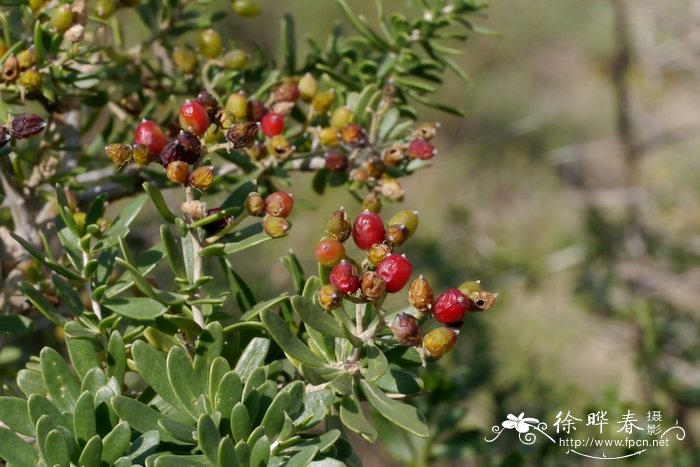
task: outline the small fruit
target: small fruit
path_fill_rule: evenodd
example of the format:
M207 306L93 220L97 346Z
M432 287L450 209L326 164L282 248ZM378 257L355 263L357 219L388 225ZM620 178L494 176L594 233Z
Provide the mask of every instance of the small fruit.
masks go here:
M248 61L248 54L244 51L239 49L235 49L226 53L223 58L223 64L225 68L232 71L236 71L244 68Z
M333 89L326 91L322 91L316 94L311 103L313 108L317 113L322 114L327 113L335 99L335 91Z
M364 161L363 165L362 165L366 172L368 177L378 179L384 174L385 170L385 166L382 160L378 157L370 157Z
M326 228L326 232L329 237L344 243L350 236L352 231L352 226L344 209L341 207L332 214L327 223Z
M402 225L406 228L409 237L413 235L417 229L419 222L418 215L417 211L405 210L400 210L391 217L388 222L389 225Z
M374 244L383 242L385 235L385 229L383 221L379 215L366 210L358 215L354 222L352 232L352 236L355 243L361 250L367 250Z
M244 119L247 117L247 113L248 99L244 94L240 93L232 93L228 98L225 105L225 109L230 112L237 119Z
M438 296L433 307L433 313L436 320L448 324L458 325L462 321L465 314L469 309L469 299L461 292L457 288L452 288L447 290Z
M260 8L258 4L253 0L234 0L232 4L232 8L235 13L241 16L246 17L257 17L260 13Z
M306 73L299 81L298 86L300 97L304 102L311 102L318 92L319 87L318 82L314 76L310 73Z
M413 139L409 144L407 151L410 157L425 160L430 160L436 155L436 151L434 147L431 143L426 140L422 139Z
M335 286L331 284L326 284L321 287L319 293L319 303L321 307L328 311L332 310L336 308L341 305L343 296L339 289Z
M395 293L402 289L406 284L410 278L413 269L411 263L405 256L397 254L391 254L384 259L377 267L376 272L383 278L386 283L386 291L390 293Z
M133 160L136 164L140 166L144 166L148 164L154 160L154 156L151 152L146 146L137 144L133 148Z
M41 85L42 77L39 71L35 68L31 68L24 71L19 74L18 84L23 87L30 91L38 89Z
M217 220L215 220L204 225L202 227L208 234L213 235L219 232L228 226L232 222L233 218L230 214ZM223 210L220 208L207 209L205 217L211 216L221 212Z
M249 120L253 122L260 122L262 119L269 111L265 105L260 101L256 99L249 99L248 104L247 115Z
M321 129L318 134L318 138L320 143L325 146L337 146L340 141L340 133L335 128L331 127L327 127Z
M413 133L413 137L416 138L426 140L430 140L436 135L437 131L441 124L437 123L424 123L419 126Z
M367 141L365 133L361 126L355 123L350 123L341 128L341 138L344 143L350 145L348 146L356 147L364 145Z
M46 0L29 0L29 5L32 12L36 12L40 10L44 5L46 2Z
M133 155L133 151L131 147L127 145L121 144L111 144L105 147L105 151L108 158L115 164L122 165L128 162L132 159Z
M337 287L342 293L351 295L358 291L361 285L360 279L353 265L347 261L343 260L333 268L330 273L329 278L330 283Z
M266 136L270 137L278 135L282 133L284 129L284 115L274 112L270 112L262 117L261 122L261 128L263 132Z
M392 201L397 202L403 201L404 195L405 197L405 192L398 180L396 178L389 176L385 174L379 181L379 190L382 195L388 199Z
M32 46L24 50L17 55L17 58L20 69L27 69L33 66L36 62L36 52L34 46Z
M265 212L265 201L258 192L252 192L248 194L248 195L244 203L244 207L249 214L256 217L261 217Z
M294 200L291 194L281 191L277 191L267 196L265 200L266 212L271 216L276 216L286 218L293 211Z
M94 7L95 13L99 18L105 19L110 17L114 12L116 8L116 0L97 0Z
M370 211L374 213L379 213L382 208L382 203L380 197L376 193L372 192L366 195L363 199L362 204L363 208Z
M330 267L338 265L345 256L345 249L343 245L340 241L330 238L320 240L315 249L315 256L318 262L323 266Z
M172 57L173 62L180 71L185 74L192 74L196 70L197 64L197 57L195 53L191 50L187 48L180 47L176 47L173 52Z
M233 149L243 149L251 146L255 140L258 131L259 125L253 122L246 122L244 123L235 124L228 129L225 135L227 140L232 144Z
M36 135L43 131L46 127L46 122L39 115L28 113L21 113L12 118L10 125L10 128L12 136L17 139L25 139Z
M50 19L51 23L59 34L63 34L65 32L71 27L74 18L74 14L69 4L59 4L55 9L52 14Z
M134 143L146 146L153 154L159 154L167 143L167 139L163 131L156 122L149 120L144 120L135 128Z
M470 300L470 310L478 312L489 310L497 298L498 294L483 290L483 289L479 281L466 281L457 288Z
M268 215L264 217L262 223L263 231L269 236L273 238L277 238L285 236L290 228L290 224L286 218L282 217Z
M220 55L223 49L223 41L221 36L215 29L207 29L200 33L198 42L200 53L207 58L215 58Z
M209 118L210 122L215 122L220 108L218 100L210 93L206 91L200 91L197 96L196 101L202 105L206 111Z
M341 106L334 110L331 116L330 122L331 126L337 130L341 130L348 124L351 122L354 116L353 112L346 106Z
M366 271L361 278L361 288L363 296L372 301L379 301L384 295L386 291L386 283L379 274L373 271Z
M172 182L178 184L183 184L187 183L190 174L188 165L185 161L177 160L168 164L166 171L167 178Z
M185 217L190 220L195 221L200 219L206 216L206 204L198 200L193 200L191 201L186 201L181 204L181 209Z
M182 160L184 153L184 149L181 144L176 141L169 141L163 148L158 155L160 162L163 167L167 167L171 162L178 160Z
M404 244L408 237L408 231L405 226L398 224L392 224L387 227L385 237L387 242L393 247L399 247Z
M400 164L404 159L404 155L403 150L399 147L395 146L386 149L383 154L383 159L384 163L388 166L396 166Z
M325 168L330 171L339 172L345 171L348 167L349 163L348 158L345 154L339 151L335 150L331 150L326 152L324 156L325 162Z
M394 319L391 324L391 329L394 336L399 344L407 346L416 346L420 344L421 340L421 330L417 318L407 313L399 313Z
M294 151L295 147L291 145L287 138L282 135L276 135L269 139L267 147L268 152L278 159L283 160L289 157Z
M410 305L420 312L424 313L428 312L433 308L434 298L434 292L426 279L421 275L415 280L414 280L409 289L408 296Z
M181 160L189 164L195 164L199 159L201 155L201 142L199 138L192 134L181 130L176 137L176 141L182 146L183 150Z
M210 121L206 110L202 104L195 100L191 100L187 99L180 107L179 114L179 122L183 129L198 136L202 136L209 127Z
M16 80L19 76L20 72L20 68L18 60L14 54L10 54L5 60L2 66L2 76L3 80L8 81L12 81Z
M201 166L192 171L188 180L189 185L201 191L205 191L212 185L214 176L214 170L213 166Z
M458 333L456 330L446 327L438 327L427 333L423 340L423 349L429 357L436 358L440 358L449 352L455 345L457 341Z
M388 256L392 253L392 247L384 243L375 243L367 252L367 259L372 265L376 266L380 263Z
M274 94L275 100L278 102L288 102L292 103L298 100L300 96L300 92L299 88L297 84L291 81L288 81L281 84L275 89Z

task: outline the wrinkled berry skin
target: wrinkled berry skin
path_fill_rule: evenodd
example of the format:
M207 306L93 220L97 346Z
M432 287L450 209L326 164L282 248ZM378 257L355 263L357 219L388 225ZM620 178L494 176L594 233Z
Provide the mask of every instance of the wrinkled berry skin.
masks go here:
M458 335L457 331L447 327L440 327L432 330L425 335L423 342L423 348L428 356L434 358L440 358L446 354L456 345Z
M46 126L46 122L39 116L35 114L21 113L14 117L11 122L11 128L12 136L17 139L23 139L31 137L43 131Z
M175 140L183 147L183 153L181 157L181 160L189 164L194 164L199 160L201 153L201 142L198 137L190 133L184 131L180 131Z
M266 136L271 137L278 135L282 133L284 129L284 115L274 112L269 112L262 117L261 122L261 127L262 131Z
M364 297L371 301L379 301L384 295L386 291L386 283L382 277L374 271L365 271L361 278L361 290Z
M218 100L210 93L206 91L201 91L198 95L196 99L204 108L206 111L210 121L216 121L216 117L220 107Z
M330 283L337 287L343 294L353 294L360 289L361 283L359 276L357 274L355 269L352 264L347 261L343 260L331 270L329 278Z
M345 249L343 245L340 241L329 238L319 241L315 249L315 257L320 264L324 266L331 267L339 264L345 255Z
M415 139L409 143L408 150L408 155L413 158L416 158L424 160L429 160L433 158L436 154L434 146L429 142L425 140L421 139Z
M202 227L208 234L213 235L219 232L229 225L233 219L232 216L227 216L220 219L209 223L202 226ZM206 217L216 214L223 210L220 208L213 208L206 211Z
M226 139L232 144L233 149L243 149L252 145L258 132L258 124L253 122L246 122L244 123L234 124L225 134Z
M262 217L265 212L265 200L261 197L259 193L255 192L248 193L248 195L244 203L244 207L249 214L256 217Z
M268 215L286 218L292 212L294 203L293 197L289 193L278 191L267 196L265 200L266 211Z
M461 322L466 312L469 311L469 299L461 292L457 288L452 288L447 290L438 296L433 307L433 313L436 320L448 324L457 324Z
M386 291L390 293L395 293L402 289L407 283L412 273L412 265L408 259L404 256L396 254L391 254L384 259L377 267L376 271L386 283Z
M285 82L277 87L274 93L276 100L280 102L294 102L299 99L300 95L299 87L295 83L291 82Z
M344 209L342 207L334 212L328 221L326 227L326 232L329 237L340 242L345 242L350 237L352 229L352 225L349 221L348 217Z
M407 346L416 346L420 344L421 340L421 333L420 326L417 319L412 315L405 313L399 313L394 319L391 324L391 329L394 336L399 344Z
M171 162L178 160L182 160L184 156L184 149L181 144L176 141L171 141L165 145L159 154L160 163L166 168Z
M325 168L331 171L338 171L336 172L344 171L348 168L349 162L347 156L341 152L335 150L331 150L326 152L324 156L325 160Z
M385 236L385 229L383 221L379 215L370 211L366 211L357 216L353 224L352 237L357 247L363 250L367 250L372 247L375 243L379 243L383 241Z
M166 137L162 129L156 122L148 120L143 120L136 128L134 138L134 142L137 144L146 146L152 154L159 154L163 149L167 143Z
M409 304L422 313L430 312L433 307L434 299L434 292L426 279L421 275L415 280L414 280L409 289Z
M342 300L343 296L336 286L330 284L326 284L321 287L319 294L319 303L321 307L328 311L332 310L338 307L342 304Z

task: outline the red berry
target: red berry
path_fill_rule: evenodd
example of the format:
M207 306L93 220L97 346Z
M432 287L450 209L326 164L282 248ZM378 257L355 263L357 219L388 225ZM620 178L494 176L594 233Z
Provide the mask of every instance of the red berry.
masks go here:
M461 292L455 288L451 288L442 293L436 300L433 309L434 316L437 321L449 324L455 324L461 322L465 314L469 309L469 299Z
M274 112L269 112L262 117L261 122L261 128L263 132L266 136L271 137L278 135L282 133L284 128L284 115Z
M425 140L421 139L416 139L411 141L408 147L408 153L410 157L426 160L432 159L436 153L434 146L429 142Z
M409 280L412 273L412 265L405 256L396 254L391 254L384 259L378 266L376 271L379 275L386 283L386 292L393 293L397 292L403 288Z
M203 136L210 124L209 117L205 108L199 101L193 100L188 100L181 105L179 113L179 120L182 128L186 131L194 134L198 136Z
M347 261L343 260L331 270L329 279L330 283L336 286L339 290L345 294L353 294L361 287L361 282L359 277L356 272L355 268Z
M134 141L137 144L143 145L147 147L152 154L159 154L168 141L163 131L156 122L148 120L144 120L136 127Z
M266 211L269 215L286 218L292 212L294 201L292 195L288 193L280 191L277 191L267 196L265 200Z
M345 249L343 245L340 241L331 238L327 238L322 240L316 245L315 254L316 258L319 263L325 266L334 266L339 264L345 255Z
M269 111L265 105L260 100L250 99L247 104L247 115L249 120L255 122L260 122L262 119Z
M355 243L361 250L369 250L375 243L379 243L383 241L385 236L385 229L384 224L381 218L378 214L369 211L365 211L356 217L354 222L352 234Z

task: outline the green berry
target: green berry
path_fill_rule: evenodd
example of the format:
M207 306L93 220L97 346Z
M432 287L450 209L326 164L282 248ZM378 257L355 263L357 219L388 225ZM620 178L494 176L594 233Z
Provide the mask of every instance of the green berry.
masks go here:
M298 88L300 93L300 98L305 102L311 102L318 92L319 88L318 82L314 76L307 72L300 80L298 84Z
M68 30L71 26L73 22L74 16L73 12L69 4L61 4L54 10L51 16L51 23L59 34L62 34Z
M234 71L244 68L248 61L248 54L244 51L239 49L235 49L226 53L223 58L223 64L226 69Z
M247 116L247 111L248 99L244 94L240 93L232 93L228 98L225 105L225 109L231 113L237 119L245 119Z
M407 231L407 238L413 235L417 229L419 221L416 211L406 210L401 210L396 213L389 219L388 223L391 227L391 225L401 225L405 227Z
M199 49L202 55L208 58L215 58L220 55L223 49L223 41L221 35L213 29L208 29L200 33L199 40Z
M332 114L330 122L332 127L339 130L343 129L347 124L351 122L354 116L353 112L346 106L342 106L335 109Z
M113 14L116 9L116 4L115 0L97 0L94 7L95 11L95 14L99 17L103 19L109 18Z
M234 0L232 4L232 8L235 13L241 16L246 17L257 17L260 13L260 7L255 1L251 0Z
M178 69L183 73L188 74L192 74L196 70L197 62L197 58L194 52L186 48L176 47L173 52L172 57L173 61Z

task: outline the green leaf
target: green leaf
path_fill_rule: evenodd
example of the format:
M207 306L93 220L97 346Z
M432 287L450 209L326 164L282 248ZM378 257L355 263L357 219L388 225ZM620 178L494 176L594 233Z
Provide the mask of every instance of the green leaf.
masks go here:
M141 273L130 261L126 261L120 258L116 258L117 264L127 269L131 275L134 284L147 296L162 303L169 305L179 305L184 304L188 297L184 295L172 293L155 289L149 284ZM126 250L122 250L126 257Z
M167 225L161 225L160 232L166 259L175 276L179 278L186 279L187 275L185 264L182 252L182 247L178 243L176 239Z
M308 326L313 328L325 335L336 337L344 337L343 331L336 320L333 318L318 305L314 304L313 301L302 296L295 296L291 298L292 307L299 315L304 323Z
M208 394L209 400L213 403L216 399L216 395L220 382L225 376L231 370L227 360L224 358L219 356L214 359L211 365L207 387L208 387Z
M232 409L230 418L231 432L234 440L237 442L247 439L251 432L252 426L252 422L247 409L243 403L239 402Z
M197 425L197 435L199 446L205 456L212 464L216 464L218 460L218 449L221 438L217 427L213 420L209 415L204 414L200 416Z
M260 425L264 427L267 438L273 440L277 437L284 423L284 417L285 413L289 408L291 404L291 395L287 392L279 392L267 410Z
M281 262L289 272L292 278L296 294L301 294L303 290L305 283L305 276L301 265L298 259L292 250L290 250L289 254L281 258Z
M330 406L334 399L334 392L328 389L323 389L315 391L307 391L304 396L303 403L303 412L297 416L294 422L299 430L306 430L311 428L317 424L325 418Z
M167 377L166 355L156 349L147 343L139 340L132 345L132 355L141 376L156 392L162 398L174 407L179 407L179 401L174 392Z
M396 107L391 107L384 115L378 130L378 135L379 141L384 141L387 137L398 121L400 116L400 112Z
M15 335L21 335L29 333L35 330L34 322L30 319L24 316L18 315L0 315L0 335L4 334Z
M147 297L117 297L104 300L102 304L104 307L120 315L133 319L146 321L154 319L164 314L168 309L167 307L155 299Z
M58 465L62 467L69 467L70 463L70 458L66 441L62 433L57 429L53 429L48 434L45 441L45 452L44 454L47 464L54 466Z
M243 390L243 384L240 377L233 370L224 376L219 385L214 405L216 410L223 414L229 414L236 403L241 401Z
M190 467L211 467L211 465L203 455L184 455L164 454L158 456L154 463L154 467L181 467L185 466Z
M174 223L176 217L170 210L160 190L155 186L149 182L145 182L142 186L150 198L154 205L156 209L163 219L168 223Z
M72 426L72 418L68 415L63 415L55 405L45 396L38 394L33 394L29 396L27 405L30 419L35 426L42 417L46 415L49 420L52 420L52 427L58 424L69 427Z
M242 311L246 311L252 308L257 302L252 291L248 285L233 269L227 259L223 258L220 258L220 262L221 266L225 271L230 293Z
M221 441L218 448L218 467L238 467L238 460L236 455L235 446L233 442L230 437L226 436Z
M285 14L282 20L281 27L281 48L283 56L284 70L286 75L294 75L296 67L296 50L295 27L293 17L289 14Z
M83 449L79 459L78 465L88 467L100 467L101 457L102 459L103 443L99 436L95 435L87 443Z
M55 288L61 298L61 303L71 310L74 316L80 316L84 312L85 307L80 296L76 291L76 287L73 286L59 276L54 274L51 278Z
M123 420L127 421L132 428L137 431L144 434L152 430L157 430L160 435L160 439L166 442L182 443L174 438L159 426L158 421L165 416L149 406L129 397L117 395L111 399L111 405L118 416Z
M121 386L124 382L124 377L126 370L126 356L125 345L121 335L118 331L113 331L109 339L107 353L107 366L106 373L107 377L115 377Z
M163 259L164 254L159 243L142 254L132 263L137 269L141 276L145 277L157 267ZM134 279L132 275L129 271L125 271L119 279L105 292L105 296L109 297L113 297L118 295L134 285ZM102 253L99 258L100 264L99 271L102 266L105 271L104 283L108 280L116 263L116 256L119 250L118 248L113 248Z
M291 397L291 403L287 411L288 414L294 416L298 415L299 411L302 410L303 403L303 399L305 392L305 381L293 381L282 388L280 392L288 392Z
M362 390L367 400L378 412L382 416L396 425L420 437L426 438L430 436L430 432L421 413L414 407L408 404L395 401L386 396L376 385L363 380L360 383Z
M259 245L273 239L265 233L261 232L256 234L249 236L237 242L228 243L224 246L223 253L226 255L231 255L245 250L252 247ZM201 256L206 256L203 249Z
M160 442L160 436L158 431L153 430L144 432L144 433L132 443L127 453L127 457L132 460L134 464L145 464L145 458L156 450Z
M309 465L318 452L318 448L314 446L310 446L303 449L289 459L285 465L285 467L305 467Z
M100 241L95 244L94 251L107 248L117 244L121 238L125 237L129 230L128 228L135 219L147 201L147 195L142 195L137 197L130 203L120 211L117 218L108 229L104 232Z
M91 368L82 376L81 392L88 391L92 392L93 394L96 393L99 388L106 385L107 379L104 373L100 367L96 365L96 367Z
M0 458L4 459L9 465L20 466L31 466L38 465L38 454L36 450L23 440L19 436L9 429L4 427L0 427Z
M48 392L45 386L40 372L38 371L27 369L23 369L18 372L17 379L17 385L26 397L28 398L33 394L47 395Z
M91 438L97 434L95 415L95 409L93 395L88 391L84 391L76 402L73 414L73 430L75 438L80 446L84 446Z
M255 443L252 448L250 458L250 467L267 467L270 456L270 442L266 436L261 436Z
M385 374L375 381L376 386L386 392L397 394L415 394L420 393L423 389L423 383L421 379L413 373L400 369L390 368Z
M384 353L375 346L370 344L365 347L366 352L367 368L364 374L366 380L370 382L374 382L387 372L389 365Z
M239 358L233 371L240 376L241 381L247 381L254 370L263 364L267 355L270 345L270 340L266 338L254 337L248 344Z
M54 324L62 327L67 321L67 319L58 313L54 306L47 300L41 292L37 290L28 283L23 281L19 283L18 288L37 309L42 314Z
M34 425L29 416L27 400L14 397L0 397L0 421L9 428L18 433L27 436L34 436Z
M254 318L264 310L266 310L286 300L288 297L286 293L284 293L279 296L273 298L259 303L240 317L238 321L248 321Z
M318 356L311 351L303 342L293 335L287 324L277 315L268 310L264 310L261 314L262 321L271 336L287 355L296 360L315 366L323 366L323 363Z
M174 437L174 438L187 444L196 444L195 433L195 429L193 426L170 419L162 418L158 421L158 425Z
M167 369L168 379L175 395L184 410L196 421L203 412L204 408L198 406L197 401L201 391L189 357L186 351L180 347L174 347L169 351L166 363Z
M80 384L77 378L61 356L53 349L49 347L45 347L41 350L40 357L40 361L43 380L53 403L63 412L72 412L80 393Z
M111 465L124 454L129 446L131 438L131 429L128 422L124 421L121 421L104 438L103 448L101 457L102 461L108 465Z
M71 208L64 189L58 185L56 185L55 190L56 206L58 209L58 213L65 225L78 239L82 234L79 230L74 219Z

